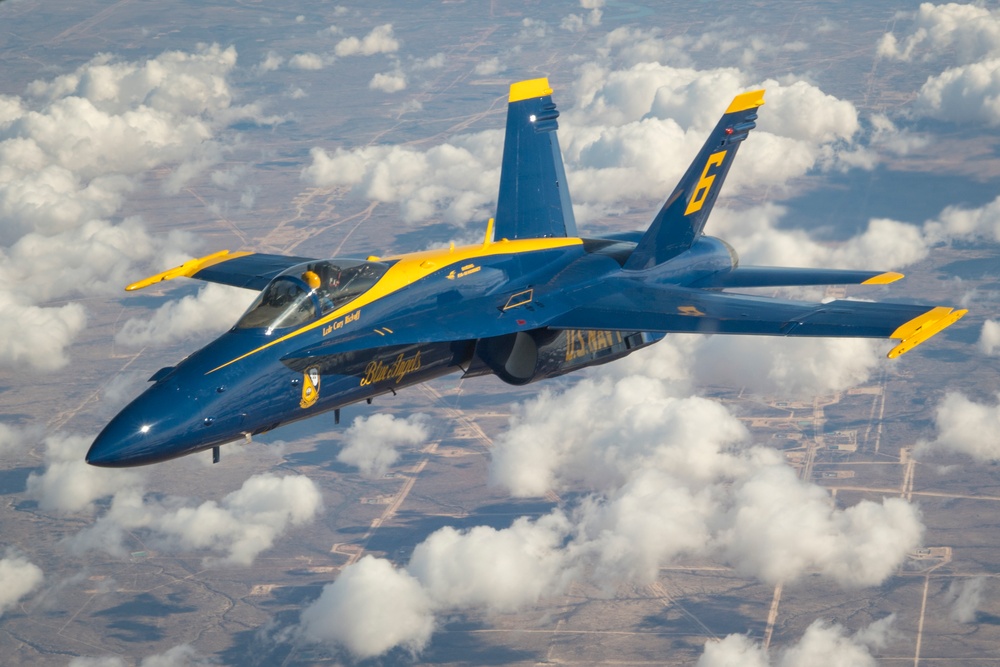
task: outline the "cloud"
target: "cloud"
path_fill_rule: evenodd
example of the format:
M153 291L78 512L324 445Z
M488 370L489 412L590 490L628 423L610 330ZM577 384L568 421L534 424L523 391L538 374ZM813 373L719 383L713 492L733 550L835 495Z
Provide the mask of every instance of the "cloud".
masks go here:
M580 0L580 6L584 9L590 9L590 12L585 14L571 14L564 17L560 24L561 29L571 32L582 32L586 30L590 27L596 27L600 26L603 13L601 8L605 5L604 0Z
M939 75L931 78L921 87L915 106L916 112L929 117L956 123L974 123L995 127L1000 124L1000 56L963 66L947 69Z
M300 53L291 57L288 62L289 67L293 69L306 70L311 70L313 71L322 69L330 63L330 59L321 55L314 53Z
M274 71L280 69L285 62L285 58L282 56L272 51L269 51L260 63L254 69L259 73Z
M983 325L978 343L978 347L981 352L988 356L996 356L1000 355L1000 320L986 320Z
M483 525L464 531L448 527L438 530L416 547L406 569L419 581L437 609L485 609L492 612L512 612L536 602L543 596L559 592L570 579L564 571L566 556L560 548L570 529L570 524L561 513L556 512L534 521L524 517L517 519L510 527L500 530Z
M26 366L45 371L54 370L65 366L68 361L66 349L84 327L86 322L85 309L79 304L68 304L58 307L40 307L26 303L10 292L0 290L0 365L17 368Z
M908 32L901 41L892 33L885 33L878 43L878 55L887 58L905 61L911 61L918 58L925 60L953 54L963 63L973 62L1000 50L1000 11L973 4L948 3L938 6L925 1L915 13L900 12L896 20L908 17L912 19Z
M812 623L799 641L773 654L745 635L730 635L719 641L710 641L705 644L704 650L695 667L796 667L811 667L817 665L841 665L855 667L877 667L878 663L872 655L870 650L884 648L891 634L895 616L891 615L872 623L851 636L843 626L820 619Z
M407 85L406 76L398 69L390 72L380 73L375 74L369 83L369 89L374 90L378 90L388 93L393 93L406 89Z
M151 314L128 319L115 336L115 343L132 347L142 347L150 345L161 345L205 334L218 334L232 326L257 295L255 291L215 284L206 284L195 294L167 302Z
M914 14L908 32L901 40L891 33L883 35L876 50L880 56L906 62L914 60L929 61L953 56L959 64L929 77L921 88L914 105L915 114L958 123L979 123L990 126L1000 125L1000 10L975 5L951 3L939 5L924 2Z
M303 179L318 186L344 185L355 186L370 200L399 204L403 220L408 223L422 222L432 217L439 217L446 222L459 225L473 219L486 217L499 183L499 165L501 157L500 133L495 131L457 137L453 142L422 151L402 146L372 146L351 150L339 148L331 155L321 148L311 149L312 164L302 171Z
M383 53L393 53L398 51L400 45L393 32L392 24L384 24L376 27L369 33L362 38L348 37L338 42L335 47L334 52L336 56L343 57L359 55L368 56Z
M24 428L14 427L0 422L0 454L8 454L19 451L27 443L39 435L42 429L38 428Z
M36 501L43 510L67 514L82 513L95 514L95 502L110 497L110 506L87 528L67 539L72 550L80 552L99 550L115 555L127 553L125 543L132 531L143 531L145 544L170 553L199 550L223 555L205 560L210 564L250 565L259 553L271 547L275 539L286 530L312 521L322 508L322 497L316 485L307 477L300 475L279 476L266 474L249 477L239 489L226 495L218 502L210 500L195 506L189 498L146 494L143 474L132 470L100 468L86 465L84 456L93 438L78 435L56 434L45 439L46 469L41 473L30 473L25 496Z
M417 413L400 420L389 414L376 414L369 417L359 417L354 420L350 428L345 433L346 445L337 455L337 461L357 467L365 477L376 478L385 474L389 467L395 463L399 455L394 446L401 445L416 446L426 441L429 434L426 415Z
M93 437L65 434L55 434L45 439L45 451L46 467L43 473L32 472L28 477L25 496L36 501L43 510L66 513L93 512L96 500L134 489L142 484L142 475L134 471L93 467L87 464L84 459Z
M996 437L996 433L1000 431L1000 395L996 396L997 404L993 405L977 402L956 391L949 391L936 407L934 420L937 432L934 441L918 443L916 453L930 453L938 451L959 453L967 455L978 461L1000 461L1000 441Z
M125 661L121 658L112 656L94 657L88 657L84 656L74 658L69 662L68 667L127 667Z
M344 569L334 583L326 586L318 599L303 610L301 617L302 635L309 641L341 644L360 659L378 656L400 645L414 655L427 646L434 628L434 620L430 613L431 604L420 584L406 571L395 568L386 560L365 556L353 565Z
M1000 195L981 207L965 208L958 206L951 206L944 208L936 219L925 222L923 226L924 233L929 242L957 239L970 241L980 239L1000 241Z
M220 502L206 501L195 507L186 504L187 499L169 498L162 500L149 499L138 489L129 489L115 494L109 510L90 527L72 538L72 546L79 551L98 549L118 556L125 552L124 541L126 531L142 530L150 534L143 540L155 548L170 552L204 550L225 553L221 558L206 558L206 564L250 566L259 553L271 547L278 536L290 527L311 522L322 507L322 496L315 484L307 477L300 475L279 476L265 474L249 477L239 489L228 494Z
M703 652L695 667L770 667L771 663L768 651L760 644L750 639L747 635L731 634L720 640L706 642Z
M954 580L949 587L945 597L952 606L950 617L961 624L971 623L976 620L987 579L984 575L962 580Z
M885 362L886 342L852 338L799 338L715 335L708 338L698 347L695 377L700 384L712 386L741 386L754 393L790 397L812 396L840 391L862 384Z
M15 605L40 585L43 579L43 573L41 569L14 550L7 549L4 556L0 561L0 616Z
M188 644L182 644L171 648L163 653L145 657L139 661L138 667L209 667L219 663L208 657L200 655L197 650ZM77 657L71 660L68 667L126 667L125 661L119 657L109 656L102 657Z
M489 59L484 60L477 63L474 69L475 74L481 76L492 76L506 70L505 66L501 64L499 57L494 57Z
M446 53L440 52L426 58L417 58L413 60L410 66L413 71L421 71L438 69L444 67L447 61Z
M82 304L47 305L53 300L64 300L117 291L136 266L156 256L184 254L190 239L183 234L151 237L137 217L115 220L141 175L153 169L173 168L164 185L175 192L183 182L223 157L224 141L219 135L235 120L269 122L254 105L235 106L227 80L236 63L236 49L208 45L192 53L172 51L144 61L124 62L107 55L97 56L70 73L29 84L26 96L0 98L0 320L20 323L19 336L3 335L6 345L0 345L0 366L49 370L66 364L66 349L83 328L87 315ZM36 350L27 349L15 339L35 341Z
M800 480L776 450L751 444L746 428L722 404L704 398L676 395L676 383L655 376L664 365L645 359L652 375L602 370L562 391L545 390L516 408L509 430L495 440L490 479L518 496L539 496L553 490L572 499L539 518L521 517L504 529L480 526L464 530L442 528L417 545L406 567L396 570L387 561L380 568L418 587L405 596L410 630L392 640L350 650L360 657L376 655L398 644L419 651L439 615L471 608L496 613L517 610L565 590L572 582L584 581L611 591L618 585L653 582L662 568L683 558L702 557L728 563L744 575L771 583L792 583L814 573L849 588L877 585L893 574L922 538L924 529L916 506L896 497L839 508L822 487ZM822 625L808 637L837 644L839 632ZM330 606L318 602L308 610L309 619L330 616ZM386 598L378 588L368 604L381 610ZM325 635L327 640L346 644L346 628L340 636ZM676 350L667 345L668 356L685 353L683 342ZM366 626L355 630L365 636L374 631ZM379 611L364 612L377 619Z
M757 130L743 149L749 156L737 162L726 190L731 194L763 187L780 187L813 168L841 168L864 162L854 141L859 125L853 104L837 99L802 81L788 85L773 81L755 82L737 69L696 70L644 62L621 69L608 59L582 66L577 80L560 94L562 111L560 139L578 215L583 221L618 209L626 199L662 199L703 143L706 135L734 95L751 87L768 86L770 125ZM425 150L396 146L369 146L351 149L339 148L332 155L322 148L312 149L312 164L303 171L303 179L320 186L349 185L370 200L398 204L407 223L435 218L459 225L487 217L496 201L503 136L500 130L455 136L448 142ZM816 119L811 124L800 120L805 117Z
M842 510L832 505L825 490L818 486L800 482L789 467L769 466L745 480L738 481L727 516L728 523L718 537L723 552L738 570L773 583L797 578L809 571L817 571L847 588L877 585L892 575L908 554L921 543L923 532L919 511L912 505L898 498L888 498L879 503L864 501Z
M787 210L773 203L740 210L720 208L713 211L710 232L723 238L737 250L743 264L784 265L792 263L798 266L862 269L899 269L927 258L933 245L958 241L1000 241L1000 197L978 207L947 206L934 218L921 223L878 218L871 219L862 232L838 244L821 243L800 229L781 229L779 223Z

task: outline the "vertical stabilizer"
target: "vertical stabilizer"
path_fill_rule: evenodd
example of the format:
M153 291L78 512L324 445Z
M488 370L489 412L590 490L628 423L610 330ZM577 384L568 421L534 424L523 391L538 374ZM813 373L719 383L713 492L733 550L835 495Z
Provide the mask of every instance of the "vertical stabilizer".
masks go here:
M654 266L670 259L687 250L701 234L740 144L754 127L758 109L764 102L762 89L737 95L720 120L697 156L671 195L666 201L624 266L625 269L640 270Z
M493 240L576 236L576 226L556 132L558 112L551 96L552 91L545 77L511 84L500 183Z

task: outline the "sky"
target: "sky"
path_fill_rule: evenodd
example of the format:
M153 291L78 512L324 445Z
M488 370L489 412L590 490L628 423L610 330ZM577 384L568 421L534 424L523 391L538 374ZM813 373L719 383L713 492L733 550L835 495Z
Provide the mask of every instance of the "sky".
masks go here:
M343 493L295 462L303 431L276 432L266 448L227 451L221 475L202 459L131 471L90 469L82 457L100 426L143 389L145 378L212 339L236 320L255 294L217 285L176 285L125 296L121 288L134 280L222 248L328 256L381 254L478 241L496 203L507 87L513 81L547 75L561 112L559 135L579 227L590 235L644 227L735 94L766 88L759 124L742 148L706 232L726 239L748 264L903 270L908 281L856 297L935 300L972 311L941 339L961 343L951 358L918 350L895 362L926 391L925 426L913 451L930 465L977 467L1000 460L1000 303L995 295L1000 222L1000 7L995 3L790 4L719 16L716 4L577 2L444 3L432 5L302 2L275 8L246 4L87 2L55 17L35 0L4 0L0 7L0 346L0 452L4 453L0 593L0 632L25 665L209 665L227 660L217 647L243 638L168 633L123 643L101 635L99 618L66 602L84 591L106 607L127 598L129 585L112 573L135 552L166 554L208 573L251 572L273 553L314 558L304 535L333 521ZM796 401L851 390L888 373L885 341L671 336L645 352L572 379L505 394L510 420L488 433L494 444L479 483L515 503L543 497L553 502L501 524L445 525L412 541L405 556L368 552L332 573L289 614L254 620L255 635L336 664L375 659L419 663L455 615L498 620L588 586L612 598L624 587L653 584L666 566L698 559L721 564L748 581L793 587L816 581L859 596L890 582L931 529L918 501L885 495L846 502L796 473L775 448L756 441L733 406L711 395L723 387ZM867 618L810 617L797 635L768 646L748 630L719 635L695 652L698 665L878 664L878 653L901 635L899 614ZM373 484L443 434L419 406L353 417L324 455L362 484ZM973 576L940 593L961 633L996 594L987 578ZM38 653L20 638L64 613L93 631L90 637ZM948 362L956 363L947 383L928 376ZM819 300L823 291L795 290L786 295Z

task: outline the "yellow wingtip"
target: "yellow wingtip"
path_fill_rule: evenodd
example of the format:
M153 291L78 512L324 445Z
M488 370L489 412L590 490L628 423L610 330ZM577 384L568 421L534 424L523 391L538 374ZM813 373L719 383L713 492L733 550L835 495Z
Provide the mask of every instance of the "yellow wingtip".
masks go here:
M751 91L739 94L733 100L727 109L725 113L734 113L758 107L764 104L764 88L759 90Z
M889 338L902 340L888 353L887 358L893 359L906 353L962 318L967 313L967 309L956 310L949 307L936 307L898 327Z
M892 283L903 278L905 275L897 272L885 272L864 281L860 284L871 285L879 285Z
M130 284L124 290L133 291L147 287L156 283L180 277L188 277L192 276L202 269L236 258L252 254L248 251L239 251L231 254L229 250L224 250L199 258L191 259L181 265Z
M547 78L538 78L536 79L526 80L514 83L510 85L509 103L512 103L528 99L551 95L553 91L550 87Z

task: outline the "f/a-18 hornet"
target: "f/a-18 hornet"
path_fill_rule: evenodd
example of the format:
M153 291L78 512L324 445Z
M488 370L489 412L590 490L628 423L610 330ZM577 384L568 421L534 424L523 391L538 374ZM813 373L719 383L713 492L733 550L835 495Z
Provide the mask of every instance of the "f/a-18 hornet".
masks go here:
M730 292L744 288L891 283L903 276L895 272L751 266L740 266L736 252L723 240L702 234L703 228L740 145L755 126L764 90L737 94L647 230L592 237L578 236L556 131L558 114L546 78L518 82L511 85L497 209L481 244L381 257L320 259L223 250L127 286L130 291L182 276L259 291L259 296L228 332L174 366L161 369L149 379L153 384L104 427L86 456L96 466L119 467L149 464L212 448L217 462L220 445L321 413L348 405L455 371L469 377L492 374L516 386L618 359L676 332L794 336L891 338L899 341L887 356L898 357L961 318L967 311L935 306L841 300L812 303Z

